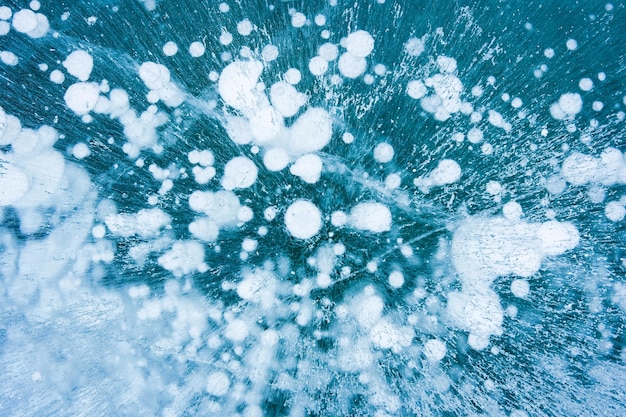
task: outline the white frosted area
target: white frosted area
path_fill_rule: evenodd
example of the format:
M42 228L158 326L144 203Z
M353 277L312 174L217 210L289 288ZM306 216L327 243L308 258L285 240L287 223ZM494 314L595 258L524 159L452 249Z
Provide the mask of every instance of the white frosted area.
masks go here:
M289 149L293 154L300 155L318 151L322 149L329 143L332 136L332 122L330 114L325 110L321 108L309 108L301 115L297 119L291 127L290 132L291 139L289 143Z
M456 71L457 69L457 63L455 59L451 57L443 56L438 56L436 60L438 68L441 73L452 73Z
M214 193L213 192L195 191L189 196L189 205L192 210L198 212L203 213L220 227L235 224L237 221L238 213L241 207L239 199L235 193L231 191L220 190Z
M195 220L190 223L188 227L190 233L196 238L203 241L208 242L212 242L216 241L219 235L219 228L218 224L214 221L207 217L203 217Z
M220 74L218 82L218 90L220 95L224 102L236 109L241 111L245 114L251 114L252 111L262 106L267 100L264 95L256 90L256 85L263 69L263 63L254 60L248 61L236 61L225 67Z
M290 161L289 153L282 148L272 148L265 152L263 159L263 163L266 168L270 171L280 171L285 168L286 168Z
M317 206L307 200L297 200L288 207L285 213L285 225L289 234L298 239L309 239L316 235L320 230L322 226L322 218L321 213Z
M244 320L238 319L234 319L228 323L224 331L224 336L233 342L241 342L248 337L250 330L248 324Z
M7 206L17 201L28 191L29 185L29 179L25 172L10 162L7 161L0 164L0 206Z
M374 149L374 157L377 162L382 163L386 163L390 162L393 158L395 152L393 146L386 142L383 142L376 145Z
M391 229L392 221L391 213L388 207L381 203L371 201L358 204L350 210L349 221L350 225L356 229L376 233L380 233L388 231Z
M315 76L321 76L328 71L328 61L321 56L316 56L311 58L308 65L309 71Z
M404 276L401 271L394 271L390 273L388 280L389 285L394 288L399 288L403 286L405 281Z
M219 397L221 397L227 394L230 387L230 379L228 375L223 371L215 371L210 374L207 378L207 384L206 391L210 394Z
M514 221L519 220L523 214L522 208L520 204L514 201L512 201L505 204L502 209L503 215L507 220Z
M248 302L258 304L265 310L270 309L276 303L275 294L277 285L275 276L272 272L261 269L258 269L253 271L244 273L243 278L237 285L236 293L242 299Z
M598 183L608 186L619 183L623 184L626 183L626 161L623 154L617 149L613 148L607 148L598 158L593 156L576 152L571 153L563 162L561 168L561 174L564 179L571 184L579 186L591 183Z
M577 246L579 239L577 229L569 222L548 221L544 223L528 223L516 219L512 221L501 216L491 218L467 218L455 231L451 248L453 262L464 283L475 285L490 284L496 277L511 274L523 277L529 277L538 271L544 256L560 255Z
M0 61L6 65L11 66L15 66L19 63L19 59L16 54L10 51L0 51Z
M553 256L562 254L567 251L575 248L578 244L580 239L578 231L572 223L566 222L560 222L552 220L542 223L539 227L536 233L541 245L542 253L548 256Z
M560 96L559 100L550 107L550 113L553 118L560 120L572 118L582 111L583 102L580 94L576 93L566 93Z
M143 209L136 213L124 213L112 215L105 217L105 223L110 232L115 235L124 237L128 237L136 235L143 237L153 237L157 235L161 229L171 224L171 217L161 209L155 208L153 209Z
M321 45L318 49L318 53L320 57L324 58L328 62L336 60L339 55L339 50L336 44L328 42Z
M177 241L172 245L171 249L166 252L158 258L158 264L178 277L190 274L197 271L202 272L206 271L207 266L204 262L204 249L203 245L195 241Z
M270 89L270 97L273 107L284 117L291 117L297 114L300 109L306 102L306 95L298 92L291 84L284 82L277 82L272 85Z
M512 281L510 288L513 295L519 298L523 298L527 296L530 291L530 287L528 281L524 279L516 279Z
M469 142L473 144L477 144L483 141L483 137L484 137L483 131L477 128L472 128L468 131L467 136L467 138Z
M69 54L62 64L69 74L81 81L86 81L88 80L93 69L93 58L87 51L81 50L76 50Z
M438 187L455 183L461 178L462 172L460 165L456 161L449 159L444 159L439 162L437 166L428 176L416 178L413 183L419 187L422 192L427 193L429 192L431 187Z
M320 178L323 166L322 158L315 154L307 154L298 158L290 168L290 173L300 178L307 183L316 183Z
M382 319L375 324L370 331L370 339L374 347L381 349L390 349L395 352L399 352L404 347L410 346L414 333L413 329L408 326L397 326L385 319Z
M98 100L100 91L97 83L78 82L69 86L64 96L65 103L70 109L78 115L83 115L88 113L94 109Z
M22 33L27 33L32 31L36 29L37 25L37 17L34 11L27 9L22 9L14 13L12 21L12 25L15 30Z
M438 339L429 339L424 345L423 352L427 359L432 362L439 362L446 356L447 350L445 343Z
M425 96L428 92L427 88L422 81L418 80L411 80L407 85L406 91L409 96L414 99L420 99Z
M356 57L364 58L370 55L374 48L374 40L372 36L367 32L363 30L359 30L349 34L346 40L346 48L349 53Z
M367 66L367 62L365 58L356 56L348 52L345 52L339 57L338 66L340 72L344 77L353 79L358 77L365 73Z
M170 71L164 65L153 62L144 62L139 68L139 75L141 79L148 88L154 90L158 90L165 87L169 83L171 78Z
M276 137L282 130L284 125L282 116L273 106L265 106L258 109L250 116L250 130L257 144L263 144Z
M164 0L141 0L134 5L85 2L77 7L30 0L21 5L0 6L0 77L4 90L0 117L0 414L15 415L138 415L178 416L351 415L580 415L591 409L622 416L622 366L626 356L619 327L626 305L622 232L626 215L626 160L622 140L625 109L623 58L605 51L619 51L619 4L606 3L550 16L555 30L522 7L512 14L470 7L412 7L395 1L249 4L245 1L182 5ZM527 37L537 47L523 48Z
M258 169L253 161L246 157L240 156L241 157L236 157L227 162L224 168L224 175L221 180L221 184L226 190L230 190L244 188L248 188L256 182L258 173Z
M626 209L624 205L617 201L610 201L605 207L604 211L605 215L610 221L615 222L619 222L623 220L626 215Z
M230 139L235 143L240 145L244 145L252 142L254 138L250 129L250 126L247 120L241 117L230 116L226 118L226 123L225 128Z
M409 56L416 57L422 54L425 50L425 45L422 39L411 37L404 45L404 50Z
M346 303L350 314L354 316L359 326L365 329L370 329L382 318L382 314L385 306L383 300L373 287L369 286L355 296Z
M447 301L447 312L451 320L459 327L469 332L468 343L473 350L483 350L488 346L490 336L500 336L503 331L502 326L504 318L504 314L497 294L493 290L486 288L478 289L473 288L460 292L452 292L448 294Z

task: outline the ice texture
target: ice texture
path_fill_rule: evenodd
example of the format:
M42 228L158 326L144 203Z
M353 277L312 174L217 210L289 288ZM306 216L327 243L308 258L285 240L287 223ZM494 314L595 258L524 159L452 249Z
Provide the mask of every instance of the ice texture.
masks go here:
M512 0L483 7L469 2L437 2L437 7L398 0L359 2L221 2L134 0L124 2L37 0L0 6L0 410L1 416L399 416L482 415L497 416L626 415L626 231L625 65L623 57L625 6L624 1L572 3Z

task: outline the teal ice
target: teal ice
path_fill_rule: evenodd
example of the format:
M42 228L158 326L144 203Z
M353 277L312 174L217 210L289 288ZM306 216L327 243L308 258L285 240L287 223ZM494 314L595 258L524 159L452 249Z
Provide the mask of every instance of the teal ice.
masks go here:
M626 5L623 1L499 0L361 0L357 1L203 0L0 0L0 416L292 416L626 416Z

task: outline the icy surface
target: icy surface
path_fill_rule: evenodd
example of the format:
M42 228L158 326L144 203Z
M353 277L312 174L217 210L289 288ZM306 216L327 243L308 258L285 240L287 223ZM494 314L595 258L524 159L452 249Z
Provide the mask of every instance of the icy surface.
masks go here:
M0 4L0 416L401 416L480 415L497 416L626 415L626 176L625 5L623 1L553 2L515 0L481 5L456 0L433 5L394 0L363 2L211 2L160 0L98 1L35 1Z

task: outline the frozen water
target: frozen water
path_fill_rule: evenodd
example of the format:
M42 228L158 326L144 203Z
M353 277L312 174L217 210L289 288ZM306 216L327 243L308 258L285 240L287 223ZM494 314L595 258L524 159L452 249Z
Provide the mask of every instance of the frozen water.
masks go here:
M626 128L626 75L624 57L626 6L622 1L553 2L512 0L484 5L467 1L437 2L437 6L408 1L328 2L150 0L9 1L0 8L0 416L397 416L482 415L497 416L626 415Z

